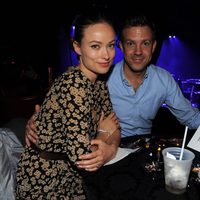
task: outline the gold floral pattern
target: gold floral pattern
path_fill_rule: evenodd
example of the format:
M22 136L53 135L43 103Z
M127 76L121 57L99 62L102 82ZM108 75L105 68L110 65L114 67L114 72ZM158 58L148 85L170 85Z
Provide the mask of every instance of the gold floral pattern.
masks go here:
M99 80L93 83L76 67L72 71L63 73L54 83L50 90L47 94L36 120L36 127L38 131L39 139L37 146L41 149L46 151L53 152L65 153L68 160L46 160L40 157L36 151L30 147L26 147L23 153L22 153L17 172L17 176L16 199L23 199L30 200L34 199L41 200L45 199L54 200L79 200L86 199L82 184L81 172L75 165L79 155L90 152L90 140L96 136L98 123L102 110L107 116L111 111L112 109L108 91L105 83Z

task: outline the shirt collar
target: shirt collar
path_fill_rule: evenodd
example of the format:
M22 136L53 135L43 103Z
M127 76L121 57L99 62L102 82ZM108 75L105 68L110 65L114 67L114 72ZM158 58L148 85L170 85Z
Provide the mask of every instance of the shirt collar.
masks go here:
M120 69L120 73L121 79L123 82L124 83L129 85L128 81L127 81L123 70L124 60L120 62L121 66ZM147 69L144 76L143 80L147 78L150 72L150 64L147 68Z

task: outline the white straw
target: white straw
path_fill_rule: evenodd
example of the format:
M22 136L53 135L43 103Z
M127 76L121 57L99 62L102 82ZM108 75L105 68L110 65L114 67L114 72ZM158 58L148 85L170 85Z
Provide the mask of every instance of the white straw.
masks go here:
M187 132L188 130L188 126L186 126L185 129L185 131L182 145L181 152L179 160L182 160L184 148L186 139Z

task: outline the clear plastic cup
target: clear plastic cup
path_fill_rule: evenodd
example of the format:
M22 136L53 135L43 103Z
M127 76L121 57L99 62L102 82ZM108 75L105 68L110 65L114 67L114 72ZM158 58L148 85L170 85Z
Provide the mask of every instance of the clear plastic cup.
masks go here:
M181 148L177 147L170 147L168 148L163 149L162 153L164 162L164 167L165 183L165 187L168 192L175 194L181 194L185 192L187 187L189 175L190 175L191 167L193 160L195 156L194 153L184 148L182 160L179 160L180 155L181 151ZM167 152L176 157L176 160L173 159L167 156Z

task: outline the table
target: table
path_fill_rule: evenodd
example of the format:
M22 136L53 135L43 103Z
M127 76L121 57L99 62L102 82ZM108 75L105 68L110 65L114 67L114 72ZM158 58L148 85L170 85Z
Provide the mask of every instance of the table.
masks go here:
M164 173L164 169L161 151L163 148L167 147L181 144L181 139L171 138L173 139L165 139L154 137L150 138L144 138L134 142L133 147L140 145L141 146L140 150L134 153L130 154L119 162L117 162L113 165L106 166L91 174L85 174L85 183L88 193L88 199L97 200L156 200L200 200L200 178L198 183L196 178L198 174L192 173L189 179L187 191L183 194L179 195L171 194L165 190ZM194 165L200 162L199 155L195 156Z
M200 178L198 177L198 173L193 172L194 167L200 166L200 154L196 151L189 149L191 151L195 154L195 158L191 169L191 173L189 178L188 185L187 189L185 193L181 195L178 195L172 194L165 190L164 173L164 165L162 155L162 149L172 146L181 146L182 142L182 139L174 138L167 138L151 137L148 142L144 143L142 151L139 153L141 157L146 157L143 164L145 169L144 175L149 174L152 178L152 185L154 185L151 194L147 199L151 199L158 200L156 199L169 200L195 200L200 199ZM152 165L154 166L152 169Z

